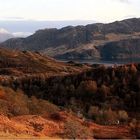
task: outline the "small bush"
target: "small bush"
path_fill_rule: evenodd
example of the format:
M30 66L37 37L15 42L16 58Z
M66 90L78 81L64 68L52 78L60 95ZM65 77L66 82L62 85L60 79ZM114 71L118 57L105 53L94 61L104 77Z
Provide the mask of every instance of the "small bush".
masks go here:
M130 72L134 74L137 72L137 69L135 65L133 63L130 67Z
M79 86L78 88L78 92L81 94L88 95L86 94L90 94L91 95L96 93L98 88L97 89L97 85L96 81L89 80L87 81L82 81Z
M102 124L113 125L117 125L118 123L118 121L122 121L124 122L128 121L128 116L127 112L123 110L119 111L115 111L110 108L108 109L99 109L99 107L97 106L91 106L88 112L88 117L96 121L96 123Z
M33 115L37 115L50 114L58 111L59 109L58 107L52 104L45 100L37 99L36 97L32 97L30 98L26 95L20 90L14 91L10 88L4 87L0 87L0 113L5 115L9 115L10 114L14 116L22 115L26 115L30 114Z
M93 139L93 132L88 129L87 128L87 127L82 125L80 122L70 119L69 119L65 122L64 127L64 133L62 137L64 139Z
M44 124L37 123L33 122L30 122L30 124L34 129L36 132L41 132L44 128Z
M137 122L136 129L136 138L139 139L140 139L140 122Z
M127 112L123 110L119 110L121 111L118 111L118 116L119 120L124 122L128 121L128 117L129 119Z
M88 116L93 119L96 120L96 119L99 115L99 107L95 106L91 106L88 112Z
M50 115L50 118L56 121L63 121L64 120L64 116L63 118L60 113L54 113Z
M110 96L110 88L105 85L102 85L99 89L99 95L98 95L101 101L105 101L105 99L106 99L109 94Z

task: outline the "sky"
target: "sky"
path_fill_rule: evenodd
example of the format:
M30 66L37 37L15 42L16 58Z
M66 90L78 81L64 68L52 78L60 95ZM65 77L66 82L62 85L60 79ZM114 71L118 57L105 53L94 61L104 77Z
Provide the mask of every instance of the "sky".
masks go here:
M11 30L14 28L16 33L17 31L16 24L10 27L7 24L7 27L4 26L6 21L8 24L12 24L14 22L23 23L25 20L26 24L27 27L29 23L31 27L32 22L45 25L42 27L48 26L49 28L48 24L44 24L44 21L50 21L50 25L54 22L59 21L59 24L61 24L60 21L88 21L84 23L95 22L101 22L106 23L118 20L120 20L133 17L140 17L140 0L0 0L0 24L0 28L5 28L14 32L14 31ZM18 29L19 32L22 32L22 29ZM65 25L71 24L67 22L67 24ZM56 26L57 23L52 26ZM1 24L2 21L3 24ZM36 28L38 27L37 25ZM43 26L38 26L41 27Z
M110 22L114 20L117 20L122 19L126 17L131 17L133 16L140 17L140 0L0 0L0 19L19 20L71 20L94 20L102 22Z

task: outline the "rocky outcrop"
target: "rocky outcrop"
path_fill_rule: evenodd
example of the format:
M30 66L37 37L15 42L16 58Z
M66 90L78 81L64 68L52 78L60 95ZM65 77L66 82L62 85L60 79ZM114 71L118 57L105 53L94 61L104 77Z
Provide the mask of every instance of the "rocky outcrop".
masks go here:
M125 39L127 40L123 40L115 42L111 42L104 44L106 45L100 46L98 47L101 55L101 58L105 60L118 59L129 59L140 58L140 39Z

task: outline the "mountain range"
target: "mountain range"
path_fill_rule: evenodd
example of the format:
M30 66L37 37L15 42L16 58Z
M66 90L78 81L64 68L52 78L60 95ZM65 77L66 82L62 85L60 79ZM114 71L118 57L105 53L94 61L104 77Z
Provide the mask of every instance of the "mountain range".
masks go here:
M37 51L46 55L59 59L99 59L106 60L119 59L140 58L140 18L131 18L133 19L128 19L120 21L116 21L112 23L105 24L101 23L90 24L85 26L68 26L60 29L54 28L39 30L37 31L32 35L26 38L18 38L10 39L0 45L4 46L3 47L14 49L22 50Z

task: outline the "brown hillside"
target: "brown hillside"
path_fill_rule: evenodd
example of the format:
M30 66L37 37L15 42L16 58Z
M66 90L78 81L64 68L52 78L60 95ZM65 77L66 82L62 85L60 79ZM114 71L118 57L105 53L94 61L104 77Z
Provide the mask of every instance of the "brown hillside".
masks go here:
M13 50L9 50L0 48L0 75L5 75L18 76L36 74L40 74L42 73L46 75L46 76L62 74L63 75L67 74L80 72L84 70L89 68L86 66L83 67L75 66L61 62L59 62L51 58L46 56L42 56L42 55L36 52L37 53L33 53L28 51L21 51L23 52Z
M55 138L67 138L71 139L76 138L86 139L88 138L92 139L97 138L135 138L135 136L131 130L132 129L128 126L123 125L121 126L102 126L86 120L79 117L76 114L69 111L61 110L56 106L52 104L47 101L38 99L34 97L29 98L20 91L15 92L9 88L1 87L0 88L0 138Z

